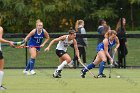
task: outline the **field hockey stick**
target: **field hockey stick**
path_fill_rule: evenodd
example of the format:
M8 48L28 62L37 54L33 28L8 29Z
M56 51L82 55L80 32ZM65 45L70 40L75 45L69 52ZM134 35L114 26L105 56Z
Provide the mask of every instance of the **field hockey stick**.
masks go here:
M12 44L17 45L21 45L25 43L24 39L23 41L15 42Z
M109 78L111 78L112 66L110 66L109 71ZM116 52L115 51L112 57L113 61L114 63L114 60Z
M36 48L42 48L39 46L14 46L14 48L30 48L28 47L33 48L33 47Z
M97 78L87 67L87 66L84 65L82 61L81 63L81 60L78 60L81 65L88 70L89 73L92 77Z

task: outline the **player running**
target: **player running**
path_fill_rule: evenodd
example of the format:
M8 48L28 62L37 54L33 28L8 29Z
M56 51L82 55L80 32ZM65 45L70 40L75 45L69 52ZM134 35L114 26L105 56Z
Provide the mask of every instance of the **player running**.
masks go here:
M34 29L25 37L24 42L26 42L28 41L29 51L30 55L31 55L26 67L24 71L22 72L27 75L33 75L37 73L35 72L34 69L35 60L37 56L40 51L40 48L44 46L48 41L50 37L49 36L48 32L43 28L43 22L39 20L37 20L36 23L36 28ZM44 42L42 43L43 38L45 38ZM24 44L21 46L25 46L25 43ZM29 41L27 40L29 39Z
M74 30L69 30L69 34L67 35L60 36L59 38L53 39L45 50L45 51L49 51L51 46L56 42L60 42L57 44L56 51L56 53L59 58L59 59L61 63L55 71L53 75L54 78L61 78L61 72L65 65L69 64L71 60L71 57L67 54L66 50L67 52L67 47L72 44L74 44L74 49L75 47L76 54L78 58L78 60L80 60L78 47L77 46L77 41L75 40L76 34Z
M119 46L119 41L117 36L115 35L117 34L115 30L110 30L110 32L107 32L105 35L105 40L104 38L103 42L99 43L96 50L97 51L97 55L94 61L87 66L87 67L89 70L93 68L97 65L101 63L102 62L106 62L107 60L107 56L110 60L111 64L112 67L113 63L113 60L108 51L109 51L111 47L113 47L117 42L117 45L115 49L113 50L116 52ZM81 70L81 77L84 78L85 78L86 72L89 71L85 68ZM104 67L104 65L102 69L103 71Z

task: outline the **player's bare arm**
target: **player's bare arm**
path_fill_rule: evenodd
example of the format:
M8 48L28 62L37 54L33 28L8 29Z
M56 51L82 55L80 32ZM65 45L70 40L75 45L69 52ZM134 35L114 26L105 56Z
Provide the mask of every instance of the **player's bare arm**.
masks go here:
M50 42L48 46L44 51L49 51L51 46L56 42L59 42L61 40L65 40L66 39L66 35L62 36L59 36L61 37L54 39Z
M50 38L48 33L45 29L44 32L44 34L46 39L44 41L41 45L40 47L42 47L48 42Z

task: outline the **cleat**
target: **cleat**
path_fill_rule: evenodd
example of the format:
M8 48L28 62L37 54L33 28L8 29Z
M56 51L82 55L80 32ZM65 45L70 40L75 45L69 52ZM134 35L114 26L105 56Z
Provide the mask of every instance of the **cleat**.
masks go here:
M101 78L106 78L106 75L104 74L100 74L96 77Z
M86 73L82 71L84 70L81 70L81 71L81 77L84 78L85 78Z
M61 76L61 71L63 70L58 70L57 73L58 71L58 76L62 77Z
M56 77L53 73L53 77L56 78L60 78L62 77L57 75Z
M63 70L55 70L54 74L53 75L54 78L61 78L61 71Z
M26 75L30 75L29 71L23 70L23 73Z
M6 90L7 88L1 85L0 88L0 90Z
M31 75L35 75L37 73L33 70L31 70L30 73Z

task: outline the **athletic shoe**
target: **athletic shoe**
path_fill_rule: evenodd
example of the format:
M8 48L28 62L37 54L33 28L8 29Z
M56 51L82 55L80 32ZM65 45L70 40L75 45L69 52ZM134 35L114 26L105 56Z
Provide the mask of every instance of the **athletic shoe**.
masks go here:
M1 85L0 88L0 90L6 90L7 88Z
M35 75L37 73L33 70L31 70L30 73L31 75Z
M57 75L57 77L54 73L53 76L55 78L60 78L62 77Z
M54 74L53 75L54 78L61 78L61 71L63 70L55 70Z
M84 78L85 78L86 73L82 70L81 71L81 77Z
M57 73L58 71L58 76L62 77L61 76L61 71L63 70L58 70Z
M106 78L106 75L104 74L100 74L96 77L101 78Z
M26 75L30 75L29 71L23 70L23 73Z

